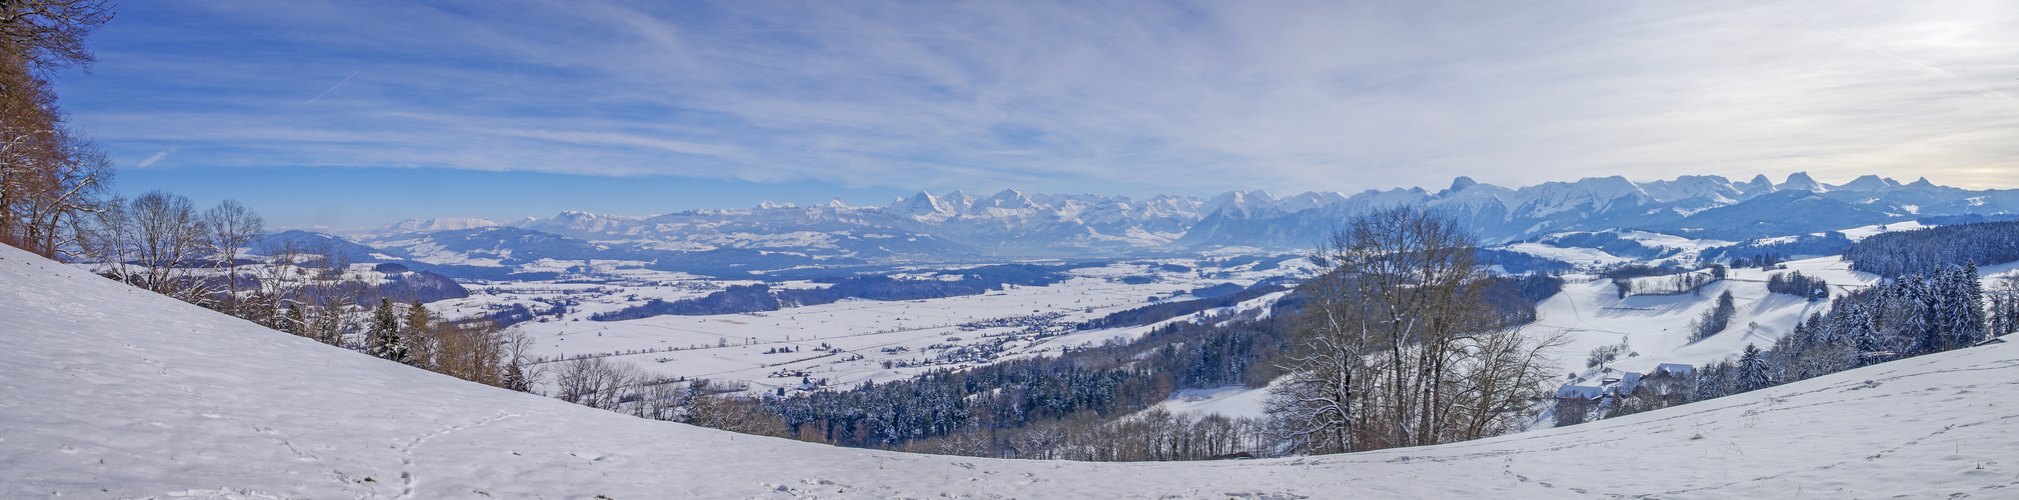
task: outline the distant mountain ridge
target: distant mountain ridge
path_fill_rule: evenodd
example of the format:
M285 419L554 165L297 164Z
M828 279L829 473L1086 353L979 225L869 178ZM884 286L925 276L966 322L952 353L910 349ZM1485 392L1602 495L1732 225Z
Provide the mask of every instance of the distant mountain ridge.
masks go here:
M1208 199L1162 195L1146 199L1086 194L1027 194L1012 189L981 197L957 191L936 195L922 191L881 206L855 206L836 201L804 207L766 203L755 208L697 210L643 217L574 212L497 224L478 219L435 219L392 224L360 240L391 255L446 264L488 259L503 263L542 258L655 261L672 254L762 255L800 266L999 257L1111 257L1223 251L1290 251L1310 249L1346 219L1372 210L1407 205L1426 207L1458 218L1490 244L1523 241L1558 232L1635 229L1699 239L1741 240L1802 234L1930 217L2019 213L2019 190L1970 190L1936 185L1924 178L1905 184L1870 174L1841 185L1823 184L1801 172L1776 183L1764 176L1735 182L1715 174L1636 183L1619 175L1507 188L1458 177L1445 189L1399 188L1352 193L1312 192L1280 198L1264 191L1230 191ZM526 233L553 235L565 241Z

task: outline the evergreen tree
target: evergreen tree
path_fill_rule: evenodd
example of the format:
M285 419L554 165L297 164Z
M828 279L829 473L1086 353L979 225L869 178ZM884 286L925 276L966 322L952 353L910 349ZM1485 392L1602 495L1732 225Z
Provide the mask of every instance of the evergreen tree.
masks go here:
M1951 298L1951 310L1945 325L1949 332L1950 337L1949 349L1971 346L1986 337L1987 319L1985 313L1984 295L1979 272L1974 261L1952 268L1950 282L1946 290Z
M521 369L516 359L512 362L508 363L502 380L500 385L506 389L522 392L531 392L530 381Z
M1705 365L1698 370L1695 386L1689 401L1702 401L1722 397L1730 394L1728 387L1730 366L1730 362L1719 362Z
M1736 313L1735 299L1728 290L1720 294L1716 306L1702 317L1692 323L1692 341L1710 337L1728 328L1732 318Z
M1753 344L1748 344L1743 351L1740 359L1737 392L1747 392L1766 388L1775 385L1775 372L1767 356Z
M290 304L286 306L286 311L283 315L284 319L284 326L281 330L300 336L321 340L312 331L305 313L299 305Z
M409 363L426 368L433 369L438 342L435 333L435 318L418 299L407 305L402 338L408 350Z
M387 299L382 298L381 303L374 311L368 335L367 348L369 353L378 357L403 363L410 362L408 345L402 337L397 307Z

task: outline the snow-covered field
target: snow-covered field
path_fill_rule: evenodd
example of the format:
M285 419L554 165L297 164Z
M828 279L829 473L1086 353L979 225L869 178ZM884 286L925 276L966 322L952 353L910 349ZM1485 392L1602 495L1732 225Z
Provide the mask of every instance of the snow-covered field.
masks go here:
M1015 286L979 295L905 301L844 300L840 302L755 313L691 316L670 315L622 321L591 321L588 317L657 298L669 301L703 296L718 287L756 282L709 281L674 275L652 277L638 276L605 284L529 283L481 285L472 297L434 302L428 307L449 317L463 317L511 303L548 307L538 300L574 302L566 314L516 326L536 340L532 354L551 359L593 354L633 364L659 376L747 382L752 392L801 389L803 380L826 379L830 386L855 385L865 380L888 381L935 369L957 368L995 360L1059 352L1066 348L1140 336L1155 325L1075 332L1073 324L1162 300L1186 300L1185 292L1228 282L1247 287L1267 278L1304 273L1309 264L1296 258L1277 268L1255 272L1253 263L1233 268L1202 267L1197 261L1187 259L1156 263L1183 265L1192 271L1160 270L1150 263L1128 263L1072 270L1070 279L1050 286ZM1156 277L1148 284L1124 284L1123 277ZM1281 296L1272 294L1245 305L1259 308ZM798 288L822 286L805 282L787 282L780 286ZM977 352L991 353L986 357L961 356Z
M2011 498L2019 477L2019 345L1993 345L1905 360L1701 403L1580 425L1457 444L1294 459L1175 463L1088 463L975 459L837 448L639 419L469 383L281 334L0 246L0 472L0 498L898 498L1603 498L1630 496L1669 498L1890 498Z
M1604 366L1610 370L1649 373L1661 362L1700 365L1721 360L1740 352L1747 343L1765 349L1812 314L1828 311L1828 300L1809 301L1795 296L1770 294L1765 283L1772 273L1800 272L1806 276L1822 278L1831 284L1833 296L1876 283L1875 275L1848 270L1848 264L1836 256L1787 262L1787 270L1734 269L1726 279L1706 286L1696 294L1617 296L1610 280L1602 279L1568 283L1563 292L1539 305L1539 320L1526 328L1539 335L1568 332L1574 340L1561 350L1562 372L1578 374L1579 385L1595 385L1603 371L1585 366L1587 355L1594 348L1626 342L1633 355ZM1715 307L1718 294L1731 291L1738 311L1724 332L1693 343L1689 339L1688 324ZM1658 281L1666 277L1643 278Z

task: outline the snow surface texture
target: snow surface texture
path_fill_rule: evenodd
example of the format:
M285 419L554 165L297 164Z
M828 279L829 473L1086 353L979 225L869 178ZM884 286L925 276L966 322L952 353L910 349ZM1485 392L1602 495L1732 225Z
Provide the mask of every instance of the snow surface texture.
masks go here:
M2019 491L2019 410L2019 345L1993 345L1916 358L1663 411L1459 444L1296 459L1135 464L994 460L848 449L722 432L619 415L451 379L280 333L90 275L7 247L0 249L0 457L0 498L615 498L1567 498L1647 495L1663 498L1852 497L2010 497Z

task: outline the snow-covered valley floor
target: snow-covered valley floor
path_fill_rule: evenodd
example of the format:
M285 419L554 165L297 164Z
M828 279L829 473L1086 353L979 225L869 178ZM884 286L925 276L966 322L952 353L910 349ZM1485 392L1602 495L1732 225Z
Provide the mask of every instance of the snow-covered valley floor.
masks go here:
M998 460L845 449L644 420L465 382L311 342L100 278L0 246L0 498L895 498L1781 498L2012 498L2019 490L2019 345L2001 344L1920 357L1667 410L1459 444L1293 459L1174 463L1092 463Z
M1267 279L1298 276L1306 271L1302 259L1267 270L1209 268L1193 260L1183 260L1186 272L1161 271L1141 262L1074 269L1065 280L1045 286L1008 286L984 294L901 301L847 299L839 302L752 313L692 316L668 315L618 321L594 321L592 316L657 299L697 298L709 293L655 285L661 283L694 285L696 281L652 280L653 285L602 284L594 285L542 282L484 286L471 297L435 302L427 306L446 317L463 317L507 304L543 305L533 299L574 301L567 314L513 325L533 340L529 353L544 361L590 354L637 366L658 377L703 378L747 384L753 393L801 389L803 379L827 380L829 387L848 387L867 381L889 381L935 370L954 369L1007 359L1056 354L1071 347L1139 337L1155 326L1147 325L1079 331L1072 328L1076 323L1155 303L1146 299L1186 300L1194 297L1186 292L1218 285L1247 287ZM939 360L968 348L995 353L985 359ZM1245 309L1264 308L1281 294L1254 299ZM1124 277L1156 277L1150 284L1127 284L1120 281ZM991 321L991 326L967 329L960 325ZM807 282L791 282L780 287L815 287Z

